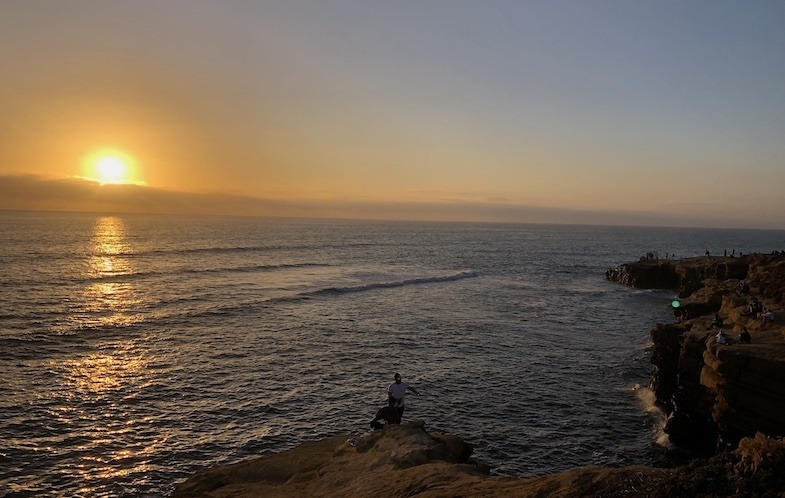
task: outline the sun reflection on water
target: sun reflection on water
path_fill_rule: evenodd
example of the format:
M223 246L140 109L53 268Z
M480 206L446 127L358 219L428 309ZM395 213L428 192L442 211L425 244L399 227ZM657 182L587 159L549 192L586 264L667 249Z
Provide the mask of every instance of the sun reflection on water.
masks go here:
M128 404L127 399L136 395L149 383L147 371L149 361L132 340L113 344L110 351L104 351L65 361L60 366L64 372L64 383L62 391L68 400L68 417L82 427L86 422L90 430L72 433L70 437L83 439L80 448L80 454L70 470L83 481L109 480L132 474L143 475L150 463L141 456L152 454L166 439L161 435L151 440L139 441L132 435L150 423L150 418L137 418L134 412L134 403Z
M126 240L126 229L124 221L119 217L99 217L93 230L92 243L92 253L89 264L89 270L92 277L108 276L128 273L132 270L130 259L122 257L131 253L131 249Z
M87 326L118 326L129 325L141 320L140 314L134 310L139 303L136 287L133 282L128 280L134 273L132 261L132 249L127 241L125 221L118 217L107 216L99 218L96 222L91 241L90 254L86 262L86 279L89 283L83 290L83 305L80 311L88 317Z
M138 418L135 412L136 400L151 382L148 372L149 359L140 347L135 334L129 336L108 334L100 347L78 357L52 362L52 370L62 372L62 380L58 391L65 403L52 414L61 424L74 428L62 436L72 443L79 453L67 472L84 482L107 481L131 474L143 475L150 463L139 455L152 454L167 438L162 437L140 441L133 435L150 421ZM70 325L109 331L143 321L142 304L144 290L139 287L133 258L134 251L125 221L120 217L104 216L96 220L84 259L80 286L70 303ZM86 494L95 489L95 484L84 488Z
M95 354L85 358L70 360L65 365L68 370L67 382L76 393L89 396L120 388L131 378L140 372L145 364L142 358L125 355L111 355Z

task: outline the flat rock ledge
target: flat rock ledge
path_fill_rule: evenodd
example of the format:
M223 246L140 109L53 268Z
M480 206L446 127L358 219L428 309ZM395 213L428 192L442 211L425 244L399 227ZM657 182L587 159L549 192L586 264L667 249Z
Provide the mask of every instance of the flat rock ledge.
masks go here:
M685 467L670 469L635 466L619 468L585 467L533 478L490 476L488 466L471 458L472 446L456 436L427 433L421 420L360 436L340 436L303 444L283 452L202 471L177 486L173 498L240 497L425 497L572 497L601 496L605 497L728 496L775 496L785 490L785 441L767 438L761 434L742 441L736 450L707 460L696 461Z

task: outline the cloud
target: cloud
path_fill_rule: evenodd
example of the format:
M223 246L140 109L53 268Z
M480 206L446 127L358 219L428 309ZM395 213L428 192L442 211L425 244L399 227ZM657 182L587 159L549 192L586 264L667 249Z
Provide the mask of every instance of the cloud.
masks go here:
M323 200L269 199L215 192L199 193L168 190L138 185L105 185L78 178L56 179L30 175L0 175L0 210L68 211L130 213L192 214L258 216L457 221L658 226L705 226L755 228L740 220L696 218L686 214L661 214L630 211L586 211L529 206L502 202L476 201L403 202L360 199Z

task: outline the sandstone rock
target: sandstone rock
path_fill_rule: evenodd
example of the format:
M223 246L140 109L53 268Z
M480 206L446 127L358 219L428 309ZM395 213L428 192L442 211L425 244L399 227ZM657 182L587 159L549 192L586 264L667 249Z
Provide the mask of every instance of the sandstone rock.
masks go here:
M677 275L677 284L662 278L663 289L694 289L681 303L680 309L688 310L691 318L680 324L658 324L651 333L654 344L652 359L655 368L651 386L657 398L657 403L669 416L665 429L673 443L698 456L707 456L729 447L734 447L742 437L754 435L757 431L776 436L785 435L785 331L782 318L785 275L785 257L778 255L749 255L742 258L702 258L656 263L658 275ZM737 295L738 283L743 279L749 283L752 294L774 310L777 317L774 323L764 323L756 317L743 315L749 295ZM724 329L731 338L737 337L743 325L753 333L753 343L717 347L714 337L717 329L707 330L713 314L718 312L725 320ZM625 265L607 275L627 284L643 281L648 287L653 281L650 261L642 261ZM664 269L663 265L672 265L671 271Z
M738 451L675 469L666 469L637 466L618 468L584 467L534 478L488 476L466 459L472 446L455 436L427 433L422 423L412 423L375 432L364 437L342 436L305 444L281 453L200 472L177 487L173 497L327 497L372 497L377 498L411 496L436 498L477 496L542 497L567 497L598 496L609 497L721 496L730 495L729 490L776 493L785 489L781 476L785 475L785 441L768 439L761 435L741 442Z

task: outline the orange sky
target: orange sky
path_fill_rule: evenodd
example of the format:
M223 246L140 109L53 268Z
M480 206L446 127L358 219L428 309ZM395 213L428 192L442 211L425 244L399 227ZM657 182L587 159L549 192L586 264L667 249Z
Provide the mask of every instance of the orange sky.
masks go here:
M674 3L667 6L586 4L582 2L427 2L423 4L361 5L350 2L139 2L35 1L0 4L1 64L5 68L0 95L0 209L111 210L319 216L689 225L783 228L785 65L785 8L776 4L739 5L732 2ZM85 158L106 147L128 154L128 178L140 185L97 189L76 177L96 178Z

